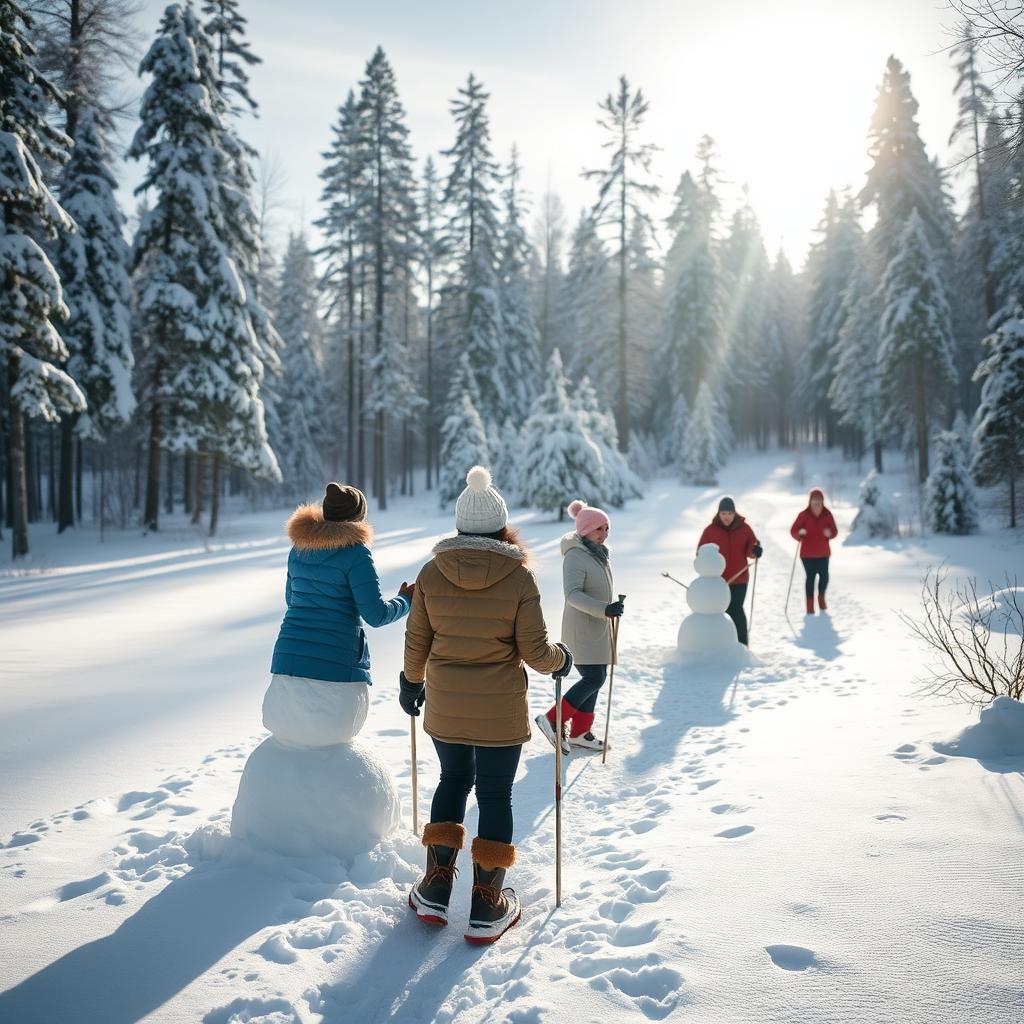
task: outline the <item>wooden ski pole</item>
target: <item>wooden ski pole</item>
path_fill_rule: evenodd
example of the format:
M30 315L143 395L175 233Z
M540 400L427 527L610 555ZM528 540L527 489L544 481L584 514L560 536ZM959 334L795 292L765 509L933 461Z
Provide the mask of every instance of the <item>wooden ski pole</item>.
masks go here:
M418 780L417 745L416 716L410 716L411 762L412 806L413 828L414 834L419 836L418 817Z
M612 621L611 627L612 631L612 656L609 680L604 743L602 751L602 764L606 763L609 740L610 724L612 704L612 694L615 665L617 658L617 642L619 618L617 615ZM617 596L620 603L624 603L627 595L621 594Z
M789 619L789 606L791 594L795 573L796 562L801 548L801 541L798 537L796 545L787 592L785 606L785 616L791 627L793 629L792 623Z
M756 564L756 559L755 562L745 563L745 566L734 574L726 581L728 585L731 585L738 577L751 568L751 566Z
M753 569L753 576L751 592L751 599L750 616L748 626L748 642L751 633L754 619L754 613L756 594L756 584L759 559L755 559Z
M555 870L555 882L556 908L561 907L561 811L562 789L562 737L563 733L562 710L562 678L561 674L555 674L555 704L556 728L555 751L555 839L556 847Z

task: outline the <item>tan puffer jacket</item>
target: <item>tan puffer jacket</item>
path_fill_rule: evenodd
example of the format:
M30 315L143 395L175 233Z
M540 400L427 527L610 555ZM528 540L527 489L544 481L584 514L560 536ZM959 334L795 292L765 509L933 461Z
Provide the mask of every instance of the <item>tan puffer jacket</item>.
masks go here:
M581 665L613 663L610 621L605 615L605 607L613 601L613 580L610 565L599 560L587 547L574 531L562 537L564 606L561 639L573 654L574 662Z
M564 653L548 639L535 577L526 564L526 554L520 547L485 537L459 536L445 539L434 548L434 557L419 573L406 630L404 671L410 682L426 679L425 732L444 742L488 746L506 746L526 743L531 736L524 662L539 673L550 674L564 664Z

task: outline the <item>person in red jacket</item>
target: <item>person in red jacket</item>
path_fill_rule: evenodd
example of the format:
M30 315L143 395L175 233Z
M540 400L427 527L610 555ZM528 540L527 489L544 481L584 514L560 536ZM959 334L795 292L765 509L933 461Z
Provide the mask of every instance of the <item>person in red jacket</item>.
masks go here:
M761 558L763 550L752 529L743 516L737 515L734 500L724 496L719 503L717 514L701 535L697 548L706 543L715 543L726 560L723 578L729 581L731 599L727 612L736 626L738 641L744 645L748 645L748 634L744 603L749 579L748 558Z
M817 576L818 604L821 611L827 611L825 595L829 580L830 540L837 536L837 527L831 511L825 506L823 493L818 487L810 490L808 506L798 514L791 528L793 538L800 541L800 554L806 577L805 585L806 611L808 615L814 615L814 581Z

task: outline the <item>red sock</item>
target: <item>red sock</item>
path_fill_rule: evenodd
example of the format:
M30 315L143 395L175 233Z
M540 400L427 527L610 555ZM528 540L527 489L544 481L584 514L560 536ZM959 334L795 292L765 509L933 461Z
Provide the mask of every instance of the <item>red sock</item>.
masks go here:
M585 734L591 730L595 717L593 712L588 713L580 711L576 711L573 716L570 732L570 737L577 737Z

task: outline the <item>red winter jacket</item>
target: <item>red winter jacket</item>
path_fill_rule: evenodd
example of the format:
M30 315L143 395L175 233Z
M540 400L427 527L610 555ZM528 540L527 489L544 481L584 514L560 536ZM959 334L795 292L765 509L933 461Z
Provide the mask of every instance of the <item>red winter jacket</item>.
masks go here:
M823 507L822 512L816 517L809 504L796 518L791 528L791 536L795 539L801 540L800 553L801 558L821 558L830 556L830 539L837 537L837 528L833 515L827 507ZM800 529L806 529L806 535L802 538L798 537ZM811 496L821 496L821 491L812 491ZM830 530L830 537L825 537L824 529Z
M726 566L722 575L724 579L729 580L744 567L753 555L753 547L758 544L756 536L744 517L737 514L730 527L726 528L717 514L711 523L706 527L701 535L698 546L708 543L716 544L726 560ZM749 579L749 572L745 570L732 581L733 585L747 583Z

